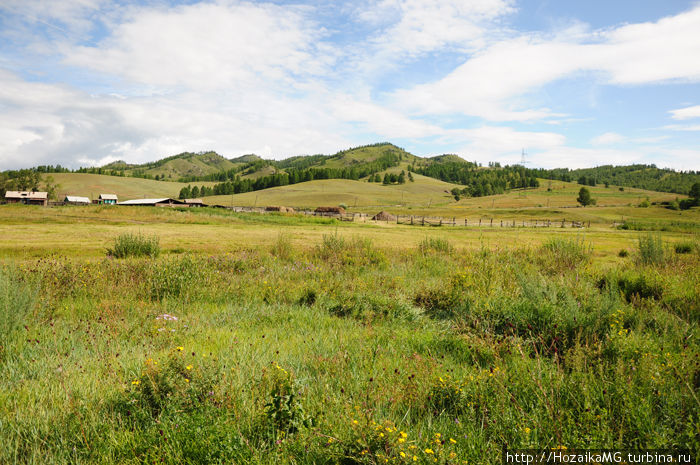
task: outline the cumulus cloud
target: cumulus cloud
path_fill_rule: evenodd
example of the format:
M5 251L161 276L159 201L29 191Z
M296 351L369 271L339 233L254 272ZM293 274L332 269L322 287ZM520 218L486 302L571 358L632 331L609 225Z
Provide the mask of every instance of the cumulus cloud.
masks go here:
M687 58L700 56L700 6L658 21L593 30L579 23L549 32L518 32L509 28L507 20L517 12L515 0L369 0L339 4L340 16L325 24L328 6L223 0L169 4L167 0L113 2L108 0L4 0L0 8L0 126L0 169L40 164L100 164L117 159L141 163L180 152L212 149L230 157L253 152L277 158L304 153L325 153L372 140L429 141L437 152L458 150L470 159L517 162L521 148L527 148L536 166L640 160L639 149L613 150L607 145L640 143L611 132L592 139L593 149L570 148L563 133L580 119L547 107L535 94L552 82L586 74L591 82L613 86L700 81L700 61ZM445 58L451 65L403 79L402 70ZM700 116L697 106L671 110L672 119L682 120ZM694 153L675 146L656 150L653 156ZM698 129L693 124L662 127L670 134ZM339 38L338 21L349 20L353 32ZM500 124L513 121L528 122L520 130ZM559 134L543 123L558 123ZM669 135L661 135L648 143L656 143Z

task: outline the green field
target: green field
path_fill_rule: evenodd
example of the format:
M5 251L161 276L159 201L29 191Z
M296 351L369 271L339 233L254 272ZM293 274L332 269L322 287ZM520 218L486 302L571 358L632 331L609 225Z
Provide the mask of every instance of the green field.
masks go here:
M0 394L0 464L91 464L310 463L500 464L502 448L685 448L697 453L700 446L700 384L698 324L700 320L698 209L683 212L683 220L694 227L672 229L664 208L616 207L654 231L621 230L600 224L589 229L424 227L276 214L243 214L225 210L103 206L49 208L0 205ZM109 257L107 249L136 251L132 235L117 249L114 240L126 233L156 238L159 257Z
M120 201L138 198L164 198L168 197L177 198L181 189L188 185L183 183L153 180L129 177L121 177L104 175L80 173L52 173L51 175L58 186L57 190L57 196L60 201L67 195L76 195L83 196L96 200L100 194L117 194ZM196 185L212 186L216 183L201 182Z

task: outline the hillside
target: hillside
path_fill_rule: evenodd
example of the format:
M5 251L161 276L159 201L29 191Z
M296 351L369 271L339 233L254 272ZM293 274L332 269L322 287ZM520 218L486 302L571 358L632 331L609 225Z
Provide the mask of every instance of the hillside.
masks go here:
M103 171L113 171L122 172L127 176L142 177L175 181L185 178L198 178L232 169L248 163L251 156L243 156L236 162L228 160L215 152L195 153L186 152L153 162L137 165L127 164L122 161L111 163L102 167Z
M102 193L117 194L120 201L138 198L178 197L180 190L188 184L137 178L83 173L54 173L50 175L59 186L57 190L57 196L60 200L66 195L79 195L95 199ZM214 184L205 182L200 184L209 185Z
M318 180L271 188L263 190L231 195L206 197L205 203L242 206L259 206L278 205L311 208L323 205L335 206L342 204L352 207L415 205L425 207L453 203L454 199L449 192L455 185L427 177L416 175L415 181L399 185L385 185L363 181L340 179Z

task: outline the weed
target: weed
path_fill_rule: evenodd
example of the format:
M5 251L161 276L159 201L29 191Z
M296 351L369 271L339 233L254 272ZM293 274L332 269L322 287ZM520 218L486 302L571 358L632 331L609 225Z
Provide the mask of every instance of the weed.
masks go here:
M648 233L648 234L639 236L637 246L637 259L641 264L648 265L659 265L664 263L667 257L666 248L660 235Z
M418 250L423 254L434 252L449 255L454 251L454 247L451 244L447 239L441 238L426 237L420 242L418 246Z
M677 254L687 254L692 252L696 245L690 242L680 242L682 243L677 243L674 245L674 249Z
M125 258L131 256L135 257L146 256L156 258L160 253L159 237L155 236L147 236L140 233L135 234L131 233L119 234L115 240L113 249L107 249L107 255L117 258Z

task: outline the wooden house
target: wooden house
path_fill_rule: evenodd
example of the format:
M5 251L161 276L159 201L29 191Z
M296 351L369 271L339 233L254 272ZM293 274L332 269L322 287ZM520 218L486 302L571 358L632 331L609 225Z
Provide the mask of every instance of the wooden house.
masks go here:
M39 205L46 206L48 203L48 192L16 191L7 191L5 195L5 201L8 203L20 203L30 205Z

